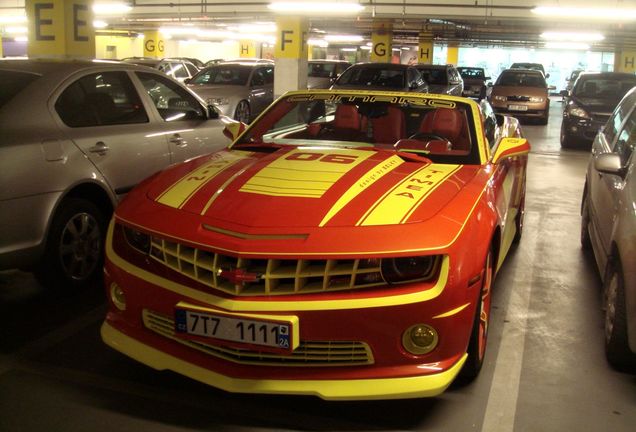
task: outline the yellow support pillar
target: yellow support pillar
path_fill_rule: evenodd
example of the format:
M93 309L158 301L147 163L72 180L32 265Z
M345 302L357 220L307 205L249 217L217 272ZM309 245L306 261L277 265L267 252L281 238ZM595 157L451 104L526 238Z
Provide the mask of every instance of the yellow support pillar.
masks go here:
M308 57L308 47L307 43L309 28L309 20L305 17L281 16L276 18L277 32L277 41L275 47L275 58L276 64L274 82L274 94L276 97L288 91L303 89L307 89Z
M619 55L615 55L615 70L617 72L636 73L636 51L621 51ZM617 57L619 62L616 62Z
M32 58L43 57L70 58L95 58L95 40L93 24L93 0L25 0L25 6L28 24L28 34L27 55Z
M432 35L427 33L420 33L418 43L418 64L432 64L433 60L433 42Z
M392 23L379 21L379 22L374 23L374 29L371 36L372 48L370 57L371 61L379 63L384 62L391 62L392 56Z
M239 43L239 58L257 58L256 51L256 46L254 41L248 40L240 40Z
M458 62L458 52L459 48L457 43L450 43L448 44L447 53L447 64L452 64L456 66Z
M151 31L144 31L144 51L143 53L144 57L148 57L160 59L165 57L165 44L164 40L159 31L155 30Z

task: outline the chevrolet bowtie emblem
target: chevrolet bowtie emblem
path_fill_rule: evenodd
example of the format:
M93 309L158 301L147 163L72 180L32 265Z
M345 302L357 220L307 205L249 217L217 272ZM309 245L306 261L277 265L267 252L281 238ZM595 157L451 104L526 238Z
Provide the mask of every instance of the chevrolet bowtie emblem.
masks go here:
M219 268L217 271L217 277L220 277L234 284L238 285L242 285L249 282L255 282L259 280L262 276L261 274L249 272L244 269L225 269Z

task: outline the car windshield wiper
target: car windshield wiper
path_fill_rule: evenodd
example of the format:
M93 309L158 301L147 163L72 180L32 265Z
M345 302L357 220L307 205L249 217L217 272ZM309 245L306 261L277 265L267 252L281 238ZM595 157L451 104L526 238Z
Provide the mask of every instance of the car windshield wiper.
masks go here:
M232 146L231 149L244 150L255 151L257 152L272 153L281 148L285 145L275 143L258 141L260 142L250 142L238 143Z

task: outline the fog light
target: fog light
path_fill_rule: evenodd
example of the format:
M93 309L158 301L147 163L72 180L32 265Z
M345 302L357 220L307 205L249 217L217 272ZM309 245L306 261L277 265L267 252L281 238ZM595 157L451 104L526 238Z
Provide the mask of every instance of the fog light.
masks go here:
M429 325L423 324L417 324L412 326L404 332L402 339L403 347L409 352L417 355L426 354L432 351L437 346L439 338L435 329Z
M124 311L126 308L126 302L125 295L123 291L120 286L113 282L110 287L110 296L111 300L115 307L121 311Z

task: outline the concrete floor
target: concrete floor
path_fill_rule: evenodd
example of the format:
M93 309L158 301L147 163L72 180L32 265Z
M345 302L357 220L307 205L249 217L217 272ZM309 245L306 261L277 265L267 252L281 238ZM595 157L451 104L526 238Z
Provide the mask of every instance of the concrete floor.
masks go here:
M511 252L496 281L493 300L493 318L485 367L477 381L462 387L454 385L439 398L414 400L332 403L309 397L283 397L228 394L168 372L156 372L107 348L100 340L99 327L105 312L105 297L99 285L91 292L61 298L43 291L30 275L18 272L0 272L0 431L200 431L341 430L352 431L383 430L519 432L528 431L636 431L636 376L618 373L610 368L604 359L600 283L591 258L582 253L579 244L579 208L585 169L590 154L586 151L561 151L558 141L561 103L554 98L549 126L524 125L524 130L533 147L529 162L524 236L519 246Z

